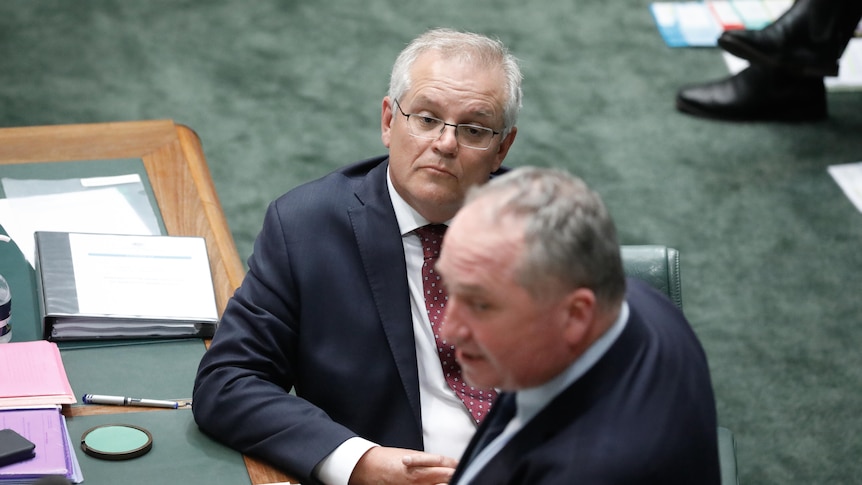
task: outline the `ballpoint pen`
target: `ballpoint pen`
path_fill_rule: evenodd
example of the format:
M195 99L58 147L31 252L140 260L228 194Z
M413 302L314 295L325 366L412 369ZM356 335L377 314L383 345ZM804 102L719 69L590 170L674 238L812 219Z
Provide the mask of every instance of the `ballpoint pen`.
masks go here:
M156 407L161 408L171 408L175 409L180 407L180 403L176 401L148 399L134 398L128 397L90 394L86 394L82 397L82 401L87 404L117 405L122 406Z

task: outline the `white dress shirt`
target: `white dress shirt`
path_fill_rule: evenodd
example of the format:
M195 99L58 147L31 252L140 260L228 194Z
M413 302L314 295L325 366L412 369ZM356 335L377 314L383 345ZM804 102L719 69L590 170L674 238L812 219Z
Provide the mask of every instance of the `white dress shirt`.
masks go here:
M387 185L401 234L406 262L413 328L417 358L424 447L424 451L459 459L476 429L476 424L468 410L447 384L437 352L436 344L425 306L421 270L423 262L423 253L419 237L412 231L430 223L403 200L392 185L390 176L387 169ZM356 437L348 440L337 448L314 469L316 477L328 485L347 485L350 476L360 458L371 448L378 444Z

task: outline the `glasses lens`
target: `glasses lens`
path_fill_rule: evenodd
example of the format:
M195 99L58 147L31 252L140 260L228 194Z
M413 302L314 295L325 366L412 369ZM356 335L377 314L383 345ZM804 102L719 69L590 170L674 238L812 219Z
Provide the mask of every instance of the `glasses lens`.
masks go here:
M408 118L408 123L411 130L411 134L418 137L432 139L436 139L440 134L441 129L443 126L443 121L432 117L411 114Z
M456 129L457 139L462 145L472 148L485 149L489 147L494 131L488 128L471 125L458 125Z

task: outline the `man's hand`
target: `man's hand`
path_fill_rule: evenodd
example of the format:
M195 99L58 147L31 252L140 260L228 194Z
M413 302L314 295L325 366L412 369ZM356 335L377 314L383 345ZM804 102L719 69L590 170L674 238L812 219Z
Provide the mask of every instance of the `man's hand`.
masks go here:
M355 467L349 481L349 485L435 485L448 483L457 465L457 460L448 457L426 453L414 450L384 447L374 447L365 453Z

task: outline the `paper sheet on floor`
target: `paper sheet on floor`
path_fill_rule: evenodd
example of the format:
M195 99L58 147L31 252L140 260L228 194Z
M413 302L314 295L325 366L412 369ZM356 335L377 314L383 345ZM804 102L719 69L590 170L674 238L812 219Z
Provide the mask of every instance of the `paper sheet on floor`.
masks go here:
M827 168L828 172L859 211L862 212L862 162L844 164L832 165Z

